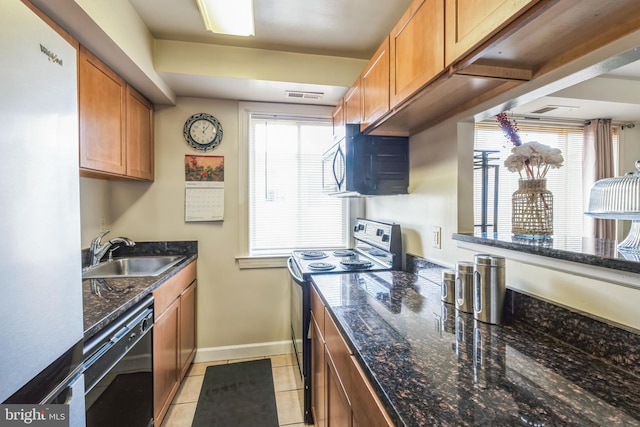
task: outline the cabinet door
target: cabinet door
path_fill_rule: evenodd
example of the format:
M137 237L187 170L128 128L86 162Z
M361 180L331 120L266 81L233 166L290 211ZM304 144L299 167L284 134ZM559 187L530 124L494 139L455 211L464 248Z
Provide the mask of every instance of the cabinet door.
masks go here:
M352 418L351 407L345 391L341 383L340 379L328 351L325 355L326 379L326 386L327 390L326 399L326 427L351 427Z
M344 108L345 122L348 124L360 124L362 120L362 109L360 83L360 79L358 79L354 85L348 90L344 97Z
M406 99L444 70L444 0L414 0L409 8L392 31L390 35L390 109Z
M468 52L479 45L513 19L540 0L446 0L445 13L446 43L445 58L447 67Z
M325 360L325 348L320 329L312 312L311 331L311 347L312 385L312 410L314 421L316 427L326 427L326 390L325 381L326 377Z
M126 91L126 142L127 146L126 153L126 175L132 177L152 181L154 177L154 151L153 122L153 107L151 103L131 87L127 84Z
M85 169L119 175L126 175L125 116L125 94L126 82L115 73L85 48L81 45L79 59L79 111L80 167Z
M351 380L351 388L349 398L351 403L354 425L373 427L393 427L393 423L387 414L381 402L378 398L354 356L351 357L352 364L349 372Z
M180 348L179 360L180 374L180 378L184 377L194 357L196 348L196 288L197 282L194 281L180 296L180 320L179 324L180 330L179 336Z
M333 133L334 137L339 137L344 136L344 126L345 122L344 111L344 104L342 98L339 103L334 108L332 112L332 119Z
M389 37L387 37L364 69L361 75L362 107L362 117L361 130L366 129L369 125L389 111Z
M154 412L156 425L160 425L162 420L166 413L179 384L179 372L178 368L179 352L178 336L179 332L179 299L175 299L167 308L156 320L153 329L153 344L154 392Z

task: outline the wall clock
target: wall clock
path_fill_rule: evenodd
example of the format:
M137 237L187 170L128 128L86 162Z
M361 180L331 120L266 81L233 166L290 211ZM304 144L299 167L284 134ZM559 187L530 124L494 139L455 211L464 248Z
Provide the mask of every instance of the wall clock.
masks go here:
M219 121L212 115L205 113L199 113L191 116L186 120L183 130L183 134L187 143L196 150L203 151L209 151L214 149L221 143L223 135L222 127Z

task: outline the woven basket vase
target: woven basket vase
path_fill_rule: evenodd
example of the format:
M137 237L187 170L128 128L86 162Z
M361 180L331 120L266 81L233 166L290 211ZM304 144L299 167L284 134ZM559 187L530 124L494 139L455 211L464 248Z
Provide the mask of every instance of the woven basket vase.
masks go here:
M546 187L546 179L519 179L519 188L512 194L512 232L516 237L536 239L541 239L548 238L553 235L553 194Z

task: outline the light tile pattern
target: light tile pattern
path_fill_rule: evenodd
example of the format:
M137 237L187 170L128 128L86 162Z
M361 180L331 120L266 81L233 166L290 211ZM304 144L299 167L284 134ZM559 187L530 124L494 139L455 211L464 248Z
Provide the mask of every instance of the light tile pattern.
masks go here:
M303 406L303 387L294 353L285 355L270 356L271 361L279 424L280 426L295 427L304 427ZM205 372L208 366L262 359L263 357L229 360L213 362L195 363L190 367L166 415L161 427L190 427L195 413L197 403Z

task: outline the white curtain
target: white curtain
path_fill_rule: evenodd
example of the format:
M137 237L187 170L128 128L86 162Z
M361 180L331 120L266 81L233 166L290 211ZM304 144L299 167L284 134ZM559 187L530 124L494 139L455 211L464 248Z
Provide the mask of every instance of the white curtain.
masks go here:
M588 206L590 191L593 184L600 179L609 178L614 176L613 164L613 151L611 121L610 119L593 119L584 128L583 169L583 191L584 211L588 211ZM610 220L594 219L589 217L585 217L584 224L584 236L615 240L616 236L615 229L615 220Z

